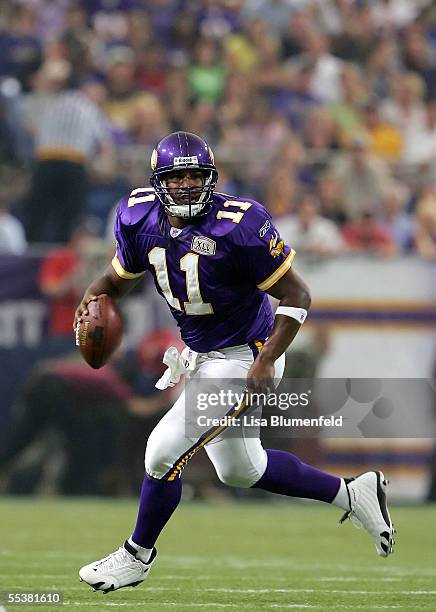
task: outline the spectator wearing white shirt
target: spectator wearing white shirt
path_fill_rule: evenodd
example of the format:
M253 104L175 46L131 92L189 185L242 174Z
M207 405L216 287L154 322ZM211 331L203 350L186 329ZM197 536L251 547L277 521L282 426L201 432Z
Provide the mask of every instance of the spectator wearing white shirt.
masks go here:
M419 11L420 5L422 6L429 3L429 0L379 0L371 4L371 11L376 24L380 29L387 30L402 28L412 21L417 17Z
M409 73L393 75L391 79L391 88L392 98L386 100L381 107L381 113L385 120L399 128L404 137L408 130L421 130L425 124L425 107L423 103L426 88L425 83L419 75L413 72L407 72Z
M436 101L434 100L427 104L426 109L425 125L419 129L410 129L406 130L405 141L403 156L403 161L412 164L427 164L436 161Z
M329 52L329 40L323 32L315 29L307 35L304 45L306 50L302 57L308 60L314 65L311 87L311 94L325 102L334 102L340 99L341 95L341 82L340 80L343 66L343 62Z
M7 203L1 197L0 202L0 255L21 255L27 250L27 245L24 228L20 221L9 213Z
M344 249L344 244L340 233L335 223L330 220L323 217L319 214L320 206L319 202L315 196L309 193L305 193L301 198L298 206L296 214L285 216L277 219L276 224L277 228L286 244L290 244L297 252L310 254L320 256L331 256L339 253Z

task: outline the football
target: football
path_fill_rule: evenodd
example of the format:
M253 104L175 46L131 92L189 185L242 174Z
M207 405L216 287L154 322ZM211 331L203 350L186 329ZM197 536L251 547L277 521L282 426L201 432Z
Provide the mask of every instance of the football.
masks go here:
M123 331L123 325L121 315L117 306L107 294L101 294L97 300L91 301L88 305L89 314L82 317L82 322L77 325L75 333L76 335L76 345L85 361L94 369L98 369L105 365L121 343Z

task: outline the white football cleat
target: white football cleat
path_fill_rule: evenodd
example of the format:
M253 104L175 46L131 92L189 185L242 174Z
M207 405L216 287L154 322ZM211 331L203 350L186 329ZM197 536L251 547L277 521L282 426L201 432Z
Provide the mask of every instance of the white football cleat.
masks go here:
M108 556L83 567L79 571L80 580L84 581L92 587L95 591L99 590L105 593L129 586L134 587L141 583L147 576L150 569L156 557L157 553L155 547L147 564L136 558L136 551L127 541L125 544L116 551Z
M378 555L386 557L393 552L395 530L390 517L387 505L386 492L387 482L382 472L378 471L364 473L347 482L351 510L347 511L340 520L341 524L349 517L355 526L366 529L373 539Z

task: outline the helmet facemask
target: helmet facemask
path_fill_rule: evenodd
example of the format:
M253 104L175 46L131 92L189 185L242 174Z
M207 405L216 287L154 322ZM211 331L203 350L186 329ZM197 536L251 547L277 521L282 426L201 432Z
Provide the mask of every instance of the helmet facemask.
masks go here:
M163 205L168 215L187 219L204 215L210 210L211 200L217 179L217 174L216 170L200 168L188 168L177 168L177 170L184 171L191 170L202 173L203 179L203 183L201 186L183 187L182 186L169 188L167 184L168 171L160 174L152 178L152 184L159 199Z

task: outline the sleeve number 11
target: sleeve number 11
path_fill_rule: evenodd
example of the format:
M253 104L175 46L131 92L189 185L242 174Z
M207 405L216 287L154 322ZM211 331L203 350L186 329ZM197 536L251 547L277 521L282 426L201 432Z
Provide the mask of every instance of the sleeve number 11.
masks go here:
M221 210L217 212L216 219L230 219L235 223L239 223L243 217L244 213L253 205L249 202L239 201L234 201L226 200L223 205L227 208L230 206L238 207L240 210L237 212L229 210Z

